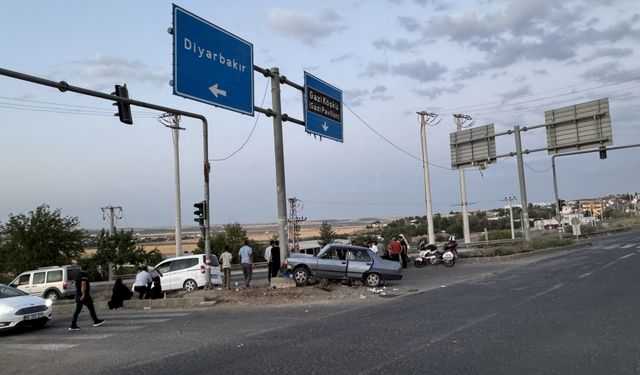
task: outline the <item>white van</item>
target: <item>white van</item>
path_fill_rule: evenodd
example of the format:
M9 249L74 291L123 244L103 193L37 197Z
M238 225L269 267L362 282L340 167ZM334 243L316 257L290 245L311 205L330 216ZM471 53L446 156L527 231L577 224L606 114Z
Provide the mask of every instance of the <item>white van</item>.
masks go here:
M54 301L60 298L69 298L75 296L76 290L74 280L76 276L80 271L80 267L75 265L46 267L24 272L10 283L11 286L32 295L36 295Z
M206 286L206 281L205 254L199 255L188 255L170 258L161 262L156 266L163 275L161 278L161 283L163 291L183 289L190 291ZM222 285L222 280L219 266L211 265L211 283L214 285Z

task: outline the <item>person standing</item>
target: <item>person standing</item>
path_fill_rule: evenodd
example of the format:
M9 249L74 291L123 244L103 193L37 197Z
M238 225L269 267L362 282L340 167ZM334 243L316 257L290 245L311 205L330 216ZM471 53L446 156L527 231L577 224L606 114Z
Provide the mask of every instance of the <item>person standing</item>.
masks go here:
M271 280L272 270L272 266L271 249L273 248L274 244L274 240L271 240L268 247L266 247L264 253L264 257L267 262L268 268L268 274L267 272L269 284Z
M134 291L139 293L139 299L148 299L150 296L149 289L149 285L153 281L148 271L146 266L140 266L133 287Z
M231 267L232 255L229 251L229 246L225 244L224 251L220 257L221 267L223 271L224 277L224 281L223 279L224 286L227 290L231 289Z
M279 271L281 267L281 260L279 242L278 240L274 240L274 245L271 249L271 277L277 277Z
M249 245L249 240L245 238L244 242L244 246L241 247L238 254L238 258L242 266L243 274L246 288L250 288L250 283L252 278L253 258L253 249Z
M377 255L384 259L389 259L388 252L382 241L381 237L374 240L374 244L375 244L377 248Z
M76 331L80 329L77 324L77 320L83 306L86 306L94 323L94 328L102 325L105 321L97 317L90 292L90 285L88 275L86 272L88 268L84 265L81 265L79 272L75 279L76 292L75 299L75 310L72 317L72 321L69 330L72 331Z
M400 256L400 255L402 248L400 243L397 239L396 237L393 237L391 242L388 247L390 260L395 261L401 261Z
M408 260L408 254L407 256L408 250L408 242L402 233L399 236L399 240L401 247L401 251L400 255L401 263L403 268L407 268Z

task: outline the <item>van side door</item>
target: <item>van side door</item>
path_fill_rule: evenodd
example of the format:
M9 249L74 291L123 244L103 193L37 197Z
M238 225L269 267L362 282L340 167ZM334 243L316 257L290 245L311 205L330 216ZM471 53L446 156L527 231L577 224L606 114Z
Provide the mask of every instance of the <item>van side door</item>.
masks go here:
M33 275L31 283L31 291L28 293L35 295L42 296L46 287L46 271L43 271L39 272L33 272Z

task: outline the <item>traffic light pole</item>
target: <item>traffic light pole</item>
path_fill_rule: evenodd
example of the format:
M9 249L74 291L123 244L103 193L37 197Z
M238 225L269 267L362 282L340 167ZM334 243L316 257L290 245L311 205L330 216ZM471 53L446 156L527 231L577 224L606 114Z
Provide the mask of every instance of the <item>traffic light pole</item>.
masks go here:
M127 105L131 105L159 111L164 113L166 112L202 121L203 129L203 145L204 163L203 167L204 177L204 195L207 212L205 222L205 242L206 258L210 259L211 255L210 250L210 223L211 217L209 209L210 205L209 182L210 166L208 158L208 123L206 118L202 115L184 111L177 109L131 99L127 97L106 94L101 92L70 85L64 81L58 82L2 68L0 68L0 75L55 88L62 92L67 92L67 91L117 102ZM210 270L208 270L206 276L210 283Z

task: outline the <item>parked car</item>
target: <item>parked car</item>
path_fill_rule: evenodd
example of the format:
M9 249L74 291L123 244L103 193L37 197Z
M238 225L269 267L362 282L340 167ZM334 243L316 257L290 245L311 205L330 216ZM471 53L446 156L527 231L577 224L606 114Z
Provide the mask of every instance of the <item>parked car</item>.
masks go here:
M80 271L80 267L75 265L46 267L24 272L11 282L9 285L32 295L40 296L54 301L60 298L67 298L74 297L76 293L74 280L76 276Z
M332 243L327 245L316 255L292 253L285 262L288 269L292 272L293 278L298 286L306 285L311 278L324 278L338 280L357 280L370 287L376 287L382 284L387 280L402 280L401 266L399 262L391 261L380 258L377 254L367 248L363 247Z
M6 330L25 325L40 327L44 326L52 317L52 300L30 295L22 291L7 285L0 284L0 330Z
M199 255L188 255L170 258L161 262L156 266L163 275L161 279L162 289L166 291L173 290L184 289L190 291L206 286L206 281L205 254ZM211 281L213 285L221 285L222 281L221 274L218 266L212 265L211 270Z

